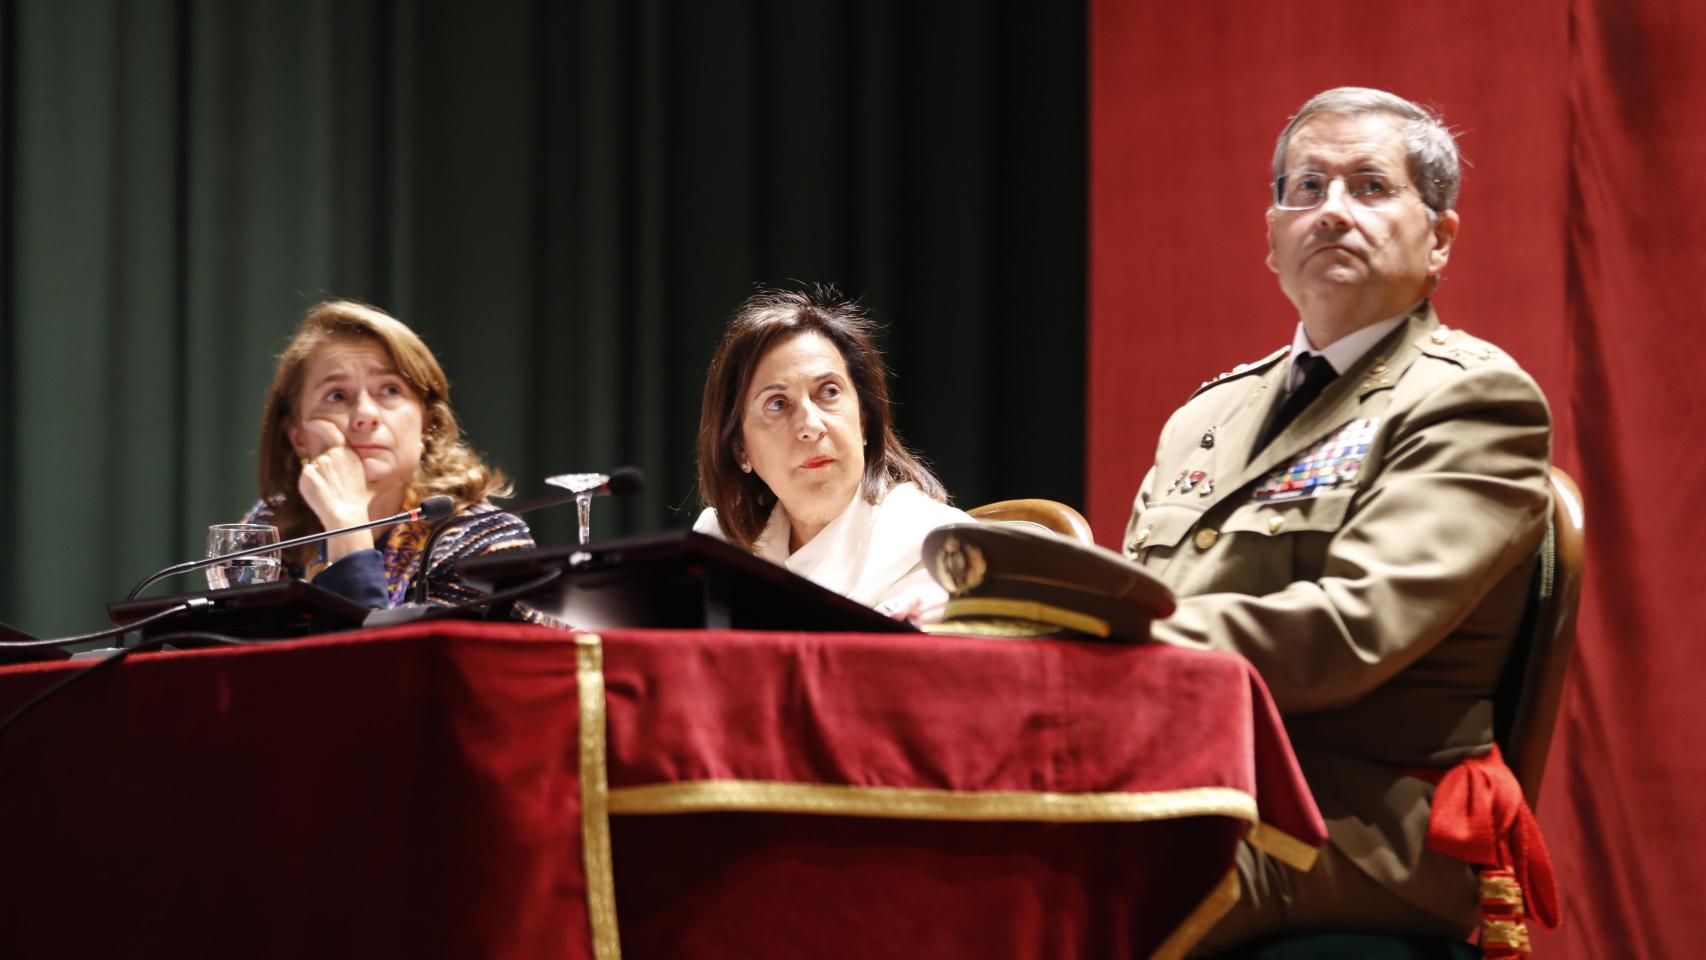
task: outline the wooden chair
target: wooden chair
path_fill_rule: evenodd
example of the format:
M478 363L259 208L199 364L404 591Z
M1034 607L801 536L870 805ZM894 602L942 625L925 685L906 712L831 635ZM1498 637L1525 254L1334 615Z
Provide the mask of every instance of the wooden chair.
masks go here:
M997 502L973 508L966 512L983 522L998 522L1038 528L1074 539L1086 545L1094 545L1094 540L1089 523L1077 510L1060 502L1044 499L1016 499Z
M1578 486L1565 472L1553 466L1550 479L1553 506L1549 525L1536 569L1527 612L1495 695L1495 737L1510 769L1521 784L1529 806L1536 809L1552 734L1573 649L1584 558L1584 509Z

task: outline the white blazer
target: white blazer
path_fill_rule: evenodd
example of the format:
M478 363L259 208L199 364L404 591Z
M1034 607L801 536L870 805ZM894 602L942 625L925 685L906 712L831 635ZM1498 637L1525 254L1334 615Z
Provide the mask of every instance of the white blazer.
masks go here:
M968 513L930 499L911 482L892 487L880 503L872 505L857 493L847 507L811 540L789 555L790 524L788 514L778 502L753 547L754 554L886 614L907 609L916 601L921 605L921 621L939 620L948 595L931 577L922 564L921 543L929 531L951 523L976 522ZM725 540L715 510L707 507L694 524L694 531Z

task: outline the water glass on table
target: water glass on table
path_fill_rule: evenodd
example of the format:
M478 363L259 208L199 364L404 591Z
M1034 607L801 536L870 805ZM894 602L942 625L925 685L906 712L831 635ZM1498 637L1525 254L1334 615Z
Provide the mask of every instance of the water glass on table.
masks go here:
M221 589L278 581L282 572L281 554L275 550L237 558L208 567L206 571L210 589ZM280 542L276 525L233 523L209 526L207 556L211 558Z

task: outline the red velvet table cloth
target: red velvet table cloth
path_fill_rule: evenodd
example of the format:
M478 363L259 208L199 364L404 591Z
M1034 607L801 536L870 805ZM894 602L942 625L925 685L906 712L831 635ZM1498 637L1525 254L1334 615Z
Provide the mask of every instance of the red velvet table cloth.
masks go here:
M1325 835L1260 682L1239 659L1168 648L942 637L631 631L579 636L532 627L455 622L275 644L146 655L79 682L20 721L0 745L0 940L9 956L157 955L760 956L1178 956L1230 902L1229 863L1241 836L1305 866ZM54 664L0 669L0 715L83 665Z

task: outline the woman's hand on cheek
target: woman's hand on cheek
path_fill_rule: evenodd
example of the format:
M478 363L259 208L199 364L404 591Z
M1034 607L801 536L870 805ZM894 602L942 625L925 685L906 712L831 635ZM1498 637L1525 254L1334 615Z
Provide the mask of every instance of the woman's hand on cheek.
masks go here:
M369 490L361 458L346 444L344 435L336 425L324 420L310 420L302 425L308 449L314 452L303 466L298 486L300 494L327 530L366 522L374 491Z

